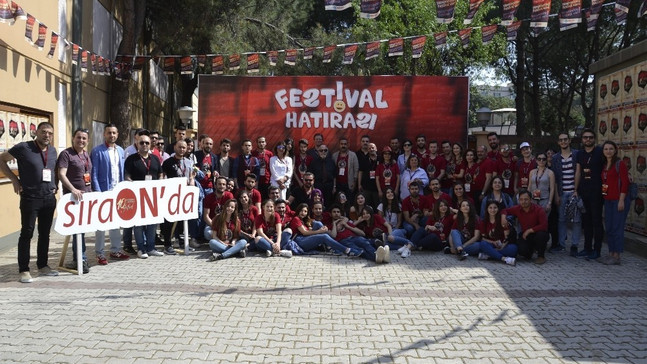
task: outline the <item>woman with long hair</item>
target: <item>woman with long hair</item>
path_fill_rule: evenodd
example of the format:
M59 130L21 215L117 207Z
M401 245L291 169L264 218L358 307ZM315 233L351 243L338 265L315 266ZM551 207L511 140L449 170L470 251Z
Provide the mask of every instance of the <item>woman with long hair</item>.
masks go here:
M450 207L447 201L440 199L436 201L433 207L432 213L428 218L424 230L414 233L412 240L416 246L423 250L440 251L448 247L447 240L450 234L452 226L454 222L454 215L450 212Z
M334 199L334 203L330 206L336 205L340 207L344 216L348 216L350 212L350 203L348 199L348 195L343 191L339 191L335 194Z
M478 259L482 260L486 260L491 258L514 266L516 261L515 257L517 254L517 245L509 241L509 225L503 226L501 216L501 209L499 203L495 201L487 201L485 205L486 209L488 215L482 223L483 229L481 241L479 245L480 249Z
M393 229L402 229L402 210L401 205L397 199L395 194L395 190L391 187L387 187L384 192L384 195L382 201L377 208L379 214L391 225Z
M604 158L604 166L602 172L602 193L604 200L604 217L609 255L598 260L605 265L617 265L621 264L620 254L623 252L624 244L624 228L631 201L629 197L629 182L630 184L628 169L624 161L620 160L618 156L618 146L612 141L605 141L602 146Z
M451 252L458 255L459 260L463 260L469 255L476 255L480 250L479 242L481 235L481 230L480 223L473 205L468 201L463 201L459 206L459 211L456 215L449 238Z
M270 182L272 186L279 187L280 198L285 200L287 197L287 193L293 173L293 165L292 158L287 155L285 143L281 141L274 147L274 156L270 157L269 165L271 172L271 177Z
M465 160L463 156L463 146L457 142L452 145L452 150L451 159L448 163L447 170L448 170L447 175L448 179L455 183L462 183L465 175L466 168L466 164Z
M513 198L503 191L504 185L504 179L500 176L494 176L491 180L490 185L488 189L490 191L483 201L495 201L499 203L502 209L508 208L514 206ZM486 208L485 204L481 204L481 210L480 215L481 219L484 219L486 215Z
M529 191L532 193L533 201L543 207L547 214L549 214L551 210L556 187L555 182L555 177L554 172L547 167L547 155L541 152L537 154L535 159L538 167L529 172Z
M251 197L247 191L241 190L238 195L238 214L241 226L240 233L241 238L245 239L248 244L254 244L256 233L255 222L256 218L260 213L256 206L252 204Z
M308 205L303 203L296 207L296 216L291 220L290 227L295 232L294 241L306 252L311 251L321 245L325 245L333 251L342 252L351 257L359 257L364 251L360 249L348 248L334 240L328 233L328 228L320 224L316 224L309 216Z
M365 206L362 210L362 214L355 223L356 227L362 229L368 239L374 239L380 241L384 244L388 244L390 249L397 249L403 258L405 258L411 255L411 251L415 248L414 244L406 238L406 233L403 229L393 230L390 224L384 220L384 218L378 214L374 213L373 207Z
M420 167L420 162L419 157L415 154L411 154L407 160L406 169L402 173L400 177L400 199L403 200L410 195L409 186L412 183L417 183L419 187L420 193L422 196L424 188L429 184L429 178L427 172Z
M257 236L255 238L255 242L257 250L264 252L267 257L274 255L283 255L288 256L288 254L281 251L281 245L282 225L280 216L275 210L274 202L268 199L262 203L262 213L256 217L255 224ZM292 256L291 251L290 252L289 256Z
M474 204L474 200L470 196L466 194L463 184L456 182L452 187L452 213L458 213L458 208L461 202L465 201L469 201L470 203Z
M351 221L355 221L356 220L360 217L362 209L366 206L366 197L363 192L358 192L355 197L355 203L350 206L349 210L349 214L348 216Z
M210 261L225 259L237 254L241 257L245 257L245 249L247 244L246 240L241 238L240 234L241 226L237 211L237 200L231 199L224 204L222 211L212 219L212 239L208 242L212 251L212 255Z
M408 139L404 139L402 150L404 152L398 156L397 157L397 162L400 173L401 175L407 167L409 157L412 155L412 141Z

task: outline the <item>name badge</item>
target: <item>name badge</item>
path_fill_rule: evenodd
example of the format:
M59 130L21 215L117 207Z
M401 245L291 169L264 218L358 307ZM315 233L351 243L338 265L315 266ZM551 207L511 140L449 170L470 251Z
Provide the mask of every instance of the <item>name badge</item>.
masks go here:
M261 176L265 176L265 169L263 166L261 169L260 167L259 175Z
M152 175L146 175L145 178L146 181L152 180Z
M45 182L51 182L52 180L52 170L50 169L43 169L42 174L42 181Z
M83 175L83 179L85 183L86 186L89 186L91 183L90 173L84 173Z
M372 170L371 172L370 170L370 179L375 179L376 177L376 171Z
M339 174L340 176L344 176L345 174L345 167L341 167L340 169L339 167Z

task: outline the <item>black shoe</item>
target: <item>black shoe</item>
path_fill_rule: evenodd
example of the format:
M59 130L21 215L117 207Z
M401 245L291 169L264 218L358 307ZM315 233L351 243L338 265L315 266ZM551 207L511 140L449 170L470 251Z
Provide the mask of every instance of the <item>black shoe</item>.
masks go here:
M84 260L82 265L83 273L84 274L88 274L90 270L89 265L87 260Z
M577 257L578 253L578 248L576 247L571 247L570 250L570 256L573 257Z
M451 254L451 248L449 246L445 246L443 250L444 254Z
M246 256L246 252L244 249L240 251L237 255L238 258L245 258Z
M209 261L215 261L224 259L224 256L223 258L222 254L217 253L213 253L209 258Z
M458 257L459 261L463 261L464 260L468 257L468 253L463 250L462 250L458 252Z
M137 253L133 248L132 246L127 246L129 247L124 247L123 250L128 253L131 254L137 254Z

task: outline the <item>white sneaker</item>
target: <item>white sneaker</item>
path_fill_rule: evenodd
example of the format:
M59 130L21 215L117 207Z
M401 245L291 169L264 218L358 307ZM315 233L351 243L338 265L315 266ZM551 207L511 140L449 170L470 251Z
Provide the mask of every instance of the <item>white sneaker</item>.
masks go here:
M480 254L479 252L478 259L481 260L486 260L490 258L489 255L486 254L481 252Z
M137 256L141 259L146 259L148 258L148 254L143 252L144 251L139 250L138 252L137 250Z
M154 249L152 250L147 253L149 257L150 256L164 256L164 253L161 252L156 250L157 249Z
M513 257L505 257L504 260L506 264L514 266L516 265L516 259Z
M386 245L384 246L385 254L383 259L383 263L390 263L391 260L390 255L390 249L388 245Z
M401 252L401 257L404 258L411 256L411 250L409 248L405 247L404 248ZM400 251L399 249L398 251Z
M280 252L280 256L288 258L291 258L293 254L292 255L292 251L288 250L281 250Z
M32 277L29 271L25 271L20 273L20 282L23 283L32 283L33 281Z
M266 257L271 257L273 254L271 250L266 250Z
M385 252L385 247L381 246L377 248L376 253L376 263L378 264L383 263L385 257L386 251Z
M402 253L406 248L407 250L407 246L406 245L401 247L397 250L398 253Z

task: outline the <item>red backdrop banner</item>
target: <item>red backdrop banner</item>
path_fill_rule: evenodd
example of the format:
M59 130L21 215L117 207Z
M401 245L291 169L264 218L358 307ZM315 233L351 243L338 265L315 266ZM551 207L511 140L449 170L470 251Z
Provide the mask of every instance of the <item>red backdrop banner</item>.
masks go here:
M279 141L291 136L295 141L295 150L299 139L307 138L312 146L314 133L323 133L325 144L336 150L339 137L347 136L353 150L359 149L361 136L369 135L379 148L387 145L392 137L415 139L418 134L425 134L428 140L449 140L465 144L467 140L467 126L469 82L467 77L409 76L334 77L324 76L288 76L266 77L222 76L199 75L199 133L206 133L214 139L214 148L218 150L219 141L225 137L232 140L232 152L238 155L241 141L247 138L251 139L255 148L255 138L265 135L270 149Z

